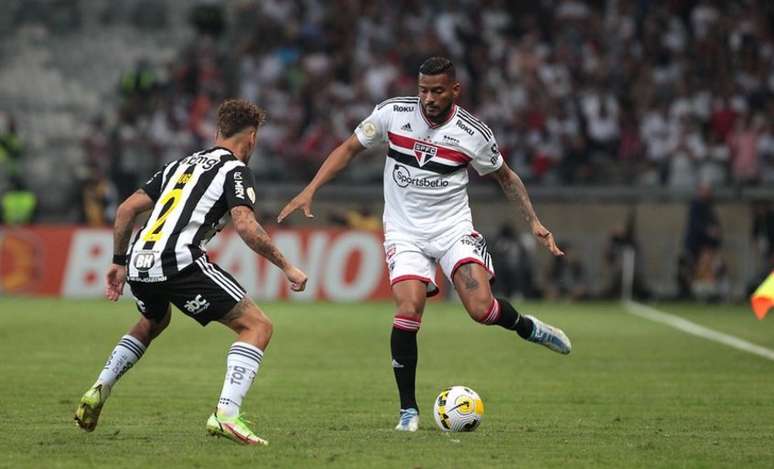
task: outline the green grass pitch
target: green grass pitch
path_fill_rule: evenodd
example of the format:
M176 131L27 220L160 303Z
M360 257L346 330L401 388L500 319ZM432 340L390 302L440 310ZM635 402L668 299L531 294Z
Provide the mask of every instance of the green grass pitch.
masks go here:
M151 346L143 359L116 385L95 433L82 433L71 421L79 396L92 384L111 349L137 317L131 302L7 299L0 300L0 467L327 467L761 467L774 467L774 362L632 316L615 303L565 304L535 303L516 306L564 328L573 341L573 354L564 357L526 342L500 328L477 325L454 303L428 305L420 336L420 361L417 386L422 415L420 431L415 434L396 433L397 399L389 358L389 335L393 307L390 303L362 304L262 304L275 323L275 333L259 375L242 408L254 417L257 433L270 441L270 447L244 447L205 435L205 421L217 401L225 370L225 355L234 335L217 323L204 328L175 311L170 328ZM656 307L768 348L774 348L774 316L759 322L746 307L667 304ZM433 399L443 387L460 384L472 387L484 398L485 414L480 428L471 434L444 434L437 429L431 414Z

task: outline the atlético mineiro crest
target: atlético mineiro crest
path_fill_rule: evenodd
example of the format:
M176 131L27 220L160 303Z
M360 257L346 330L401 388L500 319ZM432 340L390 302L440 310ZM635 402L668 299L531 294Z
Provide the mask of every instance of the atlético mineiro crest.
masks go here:
M436 155L438 150L435 146L427 144L420 142L415 142L413 149L418 162L420 167L424 166L425 163Z

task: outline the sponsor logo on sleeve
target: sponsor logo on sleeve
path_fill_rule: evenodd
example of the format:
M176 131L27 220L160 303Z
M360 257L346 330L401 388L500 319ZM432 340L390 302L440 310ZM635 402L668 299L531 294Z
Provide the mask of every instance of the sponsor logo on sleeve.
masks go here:
M237 171L234 175L234 188L235 196L240 199L245 200L245 191L242 174Z

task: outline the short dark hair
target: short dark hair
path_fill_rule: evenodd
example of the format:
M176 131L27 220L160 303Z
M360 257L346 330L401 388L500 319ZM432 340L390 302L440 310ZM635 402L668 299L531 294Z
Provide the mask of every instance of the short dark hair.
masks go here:
M254 104L248 101L240 99L230 99L223 102L219 107L217 113L217 127L218 131L223 138L228 138L249 127L258 128L265 122L266 116L266 112Z
M454 64L448 59L444 57L435 56L427 59L422 63L419 69L419 73L425 75L433 75L446 74L452 79L456 79L456 73Z

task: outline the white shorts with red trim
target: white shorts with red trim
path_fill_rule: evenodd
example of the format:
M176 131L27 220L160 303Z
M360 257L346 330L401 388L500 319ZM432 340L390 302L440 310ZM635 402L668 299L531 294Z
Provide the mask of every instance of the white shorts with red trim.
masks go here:
M391 286L405 280L419 280L427 284L427 296L433 296L438 293L438 287L435 282L436 274L436 265L440 265L443 272L451 282L458 267L468 263L476 263L484 267L489 273L490 279L495 277L491 257L487 250L486 242L483 236L474 230L469 230L469 232L461 235L457 235L449 239L429 240L418 240L409 236L402 236L393 232L386 236L384 245Z

